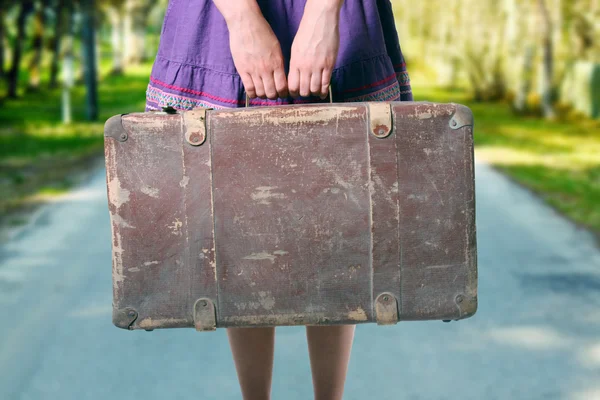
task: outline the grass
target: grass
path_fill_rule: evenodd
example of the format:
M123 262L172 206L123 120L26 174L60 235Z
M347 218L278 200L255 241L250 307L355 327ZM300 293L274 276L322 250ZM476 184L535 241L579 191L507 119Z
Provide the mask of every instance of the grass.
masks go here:
M148 82L149 66L145 65L132 70L125 76L112 76L105 74L99 85L99 104L100 116L98 122L85 122L85 89L79 85L72 91L73 124L63 125L61 121L61 90L44 90L24 93L18 100L4 100L0 106L0 220L14 211L30 204L41 195L48 196L66 191L75 183L74 171L84 171L102 155L104 121L114 114L144 110L145 90ZM102 71L108 70L104 64Z
M600 234L600 122L574 116L561 121L548 121L533 117L516 116L511 110L509 105L504 103L475 103L470 101L467 93L459 90L446 90L417 84L415 88L415 99L442 102L457 102L465 104L473 110L475 117L475 144L478 158L487 161L518 182L531 189L551 205L579 224Z

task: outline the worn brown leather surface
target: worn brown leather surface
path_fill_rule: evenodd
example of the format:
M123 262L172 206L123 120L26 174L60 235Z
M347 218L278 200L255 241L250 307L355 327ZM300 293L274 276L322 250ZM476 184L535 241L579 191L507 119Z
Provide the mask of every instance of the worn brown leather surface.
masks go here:
M112 117L105 126L105 150L113 245L114 323L121 328L138 329L189 327L210 331L216 327L367 323L391 324L401 320L460 319L474 315L477 305L477 284L472 114L464 105L410 102L285 106L181 113L143 113Z

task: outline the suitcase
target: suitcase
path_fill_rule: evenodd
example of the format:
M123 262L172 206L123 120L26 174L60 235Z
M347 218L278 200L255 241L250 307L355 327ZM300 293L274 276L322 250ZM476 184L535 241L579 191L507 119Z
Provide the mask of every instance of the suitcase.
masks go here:
M108 120L105 127L105 153L108 200L112 231L113 277L113 324L124 329L144 329L193 327L202 332L220 327L356 324L370 322L387 325L404 320L459 320L473 315L477 307L477 283L472 112L467 107L454 104L381 102L316 104L212 110L203 109L118 115Z

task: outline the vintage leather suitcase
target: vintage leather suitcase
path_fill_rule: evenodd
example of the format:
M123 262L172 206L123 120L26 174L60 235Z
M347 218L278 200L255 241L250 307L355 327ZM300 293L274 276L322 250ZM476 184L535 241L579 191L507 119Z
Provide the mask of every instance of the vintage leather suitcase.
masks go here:
M404 320L459 320L473 315L477 307L477 284L472 113L465 105L394 102L319 104L216 110L199 109L180 113L140 113L112 117L105 126L105 154L113 252L114 325L127 329L194 327L199 330L213 330L217 327L376 323L391 324Z

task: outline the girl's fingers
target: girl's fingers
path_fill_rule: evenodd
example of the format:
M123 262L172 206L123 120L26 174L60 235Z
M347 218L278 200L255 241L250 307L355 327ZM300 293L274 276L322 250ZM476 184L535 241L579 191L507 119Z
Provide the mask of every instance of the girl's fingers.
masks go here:
M310 96L310 85L311 77L310 72L304 71L303 70L300 74L300 88L299 92L301 97L306 97Z
M253 75L253 80L255 87L256 97L262 98L262 99L266 98L265 88L262 80L260 76L258 75Z
M244 88L248 97L251 98L255 98L256 96L255 86L252 77L248 74L241 74L241 77Z
M321 89L322 73L323 72L319 71L317 72L313 72L311 76L310 83L310 91L312 95L321 96Z
M327 97L329 93L329 89L331 80L332 71L329 69L325 69L324 71L323 69L320 85L320 94L323 99Z
M279 98L284 98L288 97L288 83L286 78L284 68L280 68L274 71L273 76L277 93Z
M278 95L274 78L274 74L272 73L268 73L262 76L262 78L263 86L264 84L265 96L269 99L273 99L271 100L277 99Z
M262 76L246 74L242 74L242 81L249 98L267 98L272 99L285 98L290 95L293 97L307 97L313 95L319 96L323 99L328 96L331 76L331 69L325 69L320 73L311 74L311 71L300 71L295 68L290 68L290 75L286 78L283 68L277 68L273 73Z
M300 73L296 68L292 67L291 66L290 71L288 78L288 88L291 96L295 98L299 96L300 88Z

